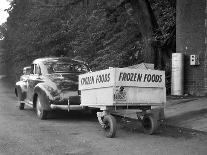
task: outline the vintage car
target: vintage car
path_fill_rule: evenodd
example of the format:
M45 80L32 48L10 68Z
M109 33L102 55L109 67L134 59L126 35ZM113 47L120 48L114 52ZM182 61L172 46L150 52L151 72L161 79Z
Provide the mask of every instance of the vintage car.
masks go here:
M80 104L80 93L78 90L78 75L85 73L90 71L88 67L84 62L72 59L65 57L61 57L57 58L41 58L34 60L31 66L31 71L27 78L21 78L21 80L16 83L15 89L15 93L18 99L19 103L19 109L23 111L25 104L34 108L36 111L38 118L42 119L46 119L48 115L48 112L58 109L65 110L79 110L84 108Z

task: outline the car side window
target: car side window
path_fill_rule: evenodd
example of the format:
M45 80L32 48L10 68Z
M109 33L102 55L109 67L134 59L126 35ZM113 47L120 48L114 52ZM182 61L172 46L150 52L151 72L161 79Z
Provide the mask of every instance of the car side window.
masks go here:
M36 64L35 63L35 67L33 68L35 68L35 72L33 73L40 75L41 73L40 67Z
M31 71L31 68L27 68L25 72L27 72L24 74L29 75Z
M29 73L34 74L35 72L35 68L33 63L31 66L31 72Z

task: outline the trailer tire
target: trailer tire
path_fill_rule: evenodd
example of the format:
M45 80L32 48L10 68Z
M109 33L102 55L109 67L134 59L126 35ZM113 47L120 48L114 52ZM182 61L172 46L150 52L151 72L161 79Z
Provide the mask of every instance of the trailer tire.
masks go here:
M111 138L115 137L117 126L116 119L111 115L107 115L105 116L104 117L103 122L105 125L104 130L106 137Z
M156 120L154 116L150 114L145 114L147 115L144 115L142 122L143 130L145 134L147 134L151 135L152 134L156 132L154 131L156 131L158 127L158 123L157 118Z

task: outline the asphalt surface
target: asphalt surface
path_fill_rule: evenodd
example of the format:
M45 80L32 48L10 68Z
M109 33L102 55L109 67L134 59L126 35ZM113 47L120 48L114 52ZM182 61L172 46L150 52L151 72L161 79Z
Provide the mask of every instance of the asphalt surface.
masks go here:
M207 153L207 134L191 130L183 130L179 128L169 127L162 125L159 130L155 135L146 135L142 133L139 122L124 122L119 120L119 124L116 138L106 138L99 125L95 115L87 113L76 113L58 112L50 114L50 119L46 120L39 120L36 116L35 111L28 107L23 110L19 110L16 97L15 97L13 89L13 84L9 82L7 77L0 76L0 155L92 155L92 154L96 155L100 154L107 155L163 155L180 155L184 154L189 155L199 155L197 154L206 155Z

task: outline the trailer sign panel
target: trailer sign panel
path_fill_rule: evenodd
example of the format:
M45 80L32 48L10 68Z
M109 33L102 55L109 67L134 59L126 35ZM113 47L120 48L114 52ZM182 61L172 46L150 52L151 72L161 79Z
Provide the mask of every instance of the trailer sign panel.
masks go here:
M86 89L90 89L103 87L118 86L125 86L144 87L165 87L165 75L164 71L150 70L143 70L127 68L111 68L113 69L108 69L95 72L87 73L79 76L79 89L81 90Z
M160 82L158 83L162 82L162 75L151 74L147 74L133 73L126 73L120 72L119 76L119 80L117 81L126 81L141 82Z
M94 84L92 85L100 83L105 83L110 81L110 73L106 74L104 74L96 75L96 77L94 76L90 76L81 78L81 85L87 85Z
M152 70L142 70L136 69L122 68L118 68L116 71L116 86L127 86L144 87L165 87L165 73L164 71Z
M112 69L105 69L107 70L103 70L95 72L88 73L80 75L79 76L79 88L80 90L84 89L88 89L104 87L108 87L112 86L112 83L113 85L115 79L111 78L114 77L114 70Z

